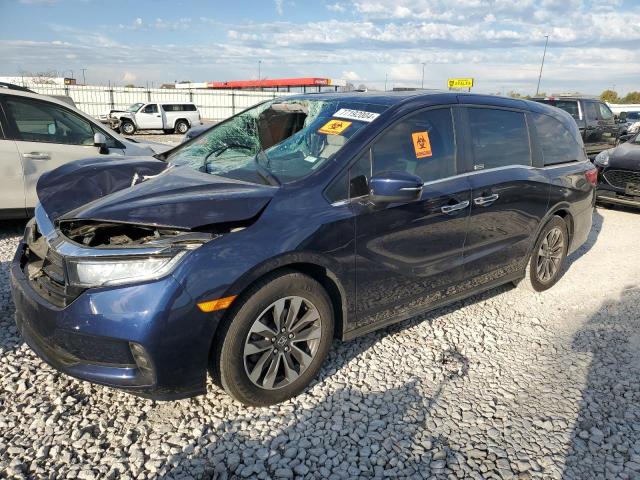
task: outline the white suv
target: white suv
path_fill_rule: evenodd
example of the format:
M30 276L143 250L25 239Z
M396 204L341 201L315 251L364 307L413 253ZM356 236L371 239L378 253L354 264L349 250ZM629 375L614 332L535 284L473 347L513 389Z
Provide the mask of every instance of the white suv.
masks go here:
M62 101L18 87L5 85L0 90L0 219L27 217L38 202L35 188L40 175L71 161L98 156L149 156L166 151L170 146L149 142L137 142L108 131L91 117Z
M119 129L122 134L132 135L138 130L162 130L166 133L174 133L184 134L193 126L202 124L201 115L194 103L174 102L170 103L137 103L130 106L125 112L112 112L109 116L111 128Z

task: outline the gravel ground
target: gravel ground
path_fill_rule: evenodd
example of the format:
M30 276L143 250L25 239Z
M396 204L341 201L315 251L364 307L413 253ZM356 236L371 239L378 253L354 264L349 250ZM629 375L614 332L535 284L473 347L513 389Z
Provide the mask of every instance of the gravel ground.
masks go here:
M19 338L15 326L6 275L23 224L3 224L0 238L0 476L66 478L294 478L352 478L361 477L571 479L640 478L640 321L637 310L640 303L640 215L629 211L598 209L589 242L571 257L567 273L551 291L537 295L517 289L503 287L344 344L336 341L319 379L306 393L281 405L268 408L244 408L212 385L208 395L172 403L152 402L62 376L39 360Z

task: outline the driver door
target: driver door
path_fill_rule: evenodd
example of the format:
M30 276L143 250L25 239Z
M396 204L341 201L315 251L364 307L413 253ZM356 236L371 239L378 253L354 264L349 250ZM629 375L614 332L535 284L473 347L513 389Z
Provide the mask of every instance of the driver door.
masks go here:
M157 104L148 104L141 108L139 112L135 114L136 123L138 129L164 129L163 125L162 116L160 112Z
M4 108L9 128L9 135L14 141L22 162L26 208L34 208L37 202L36 184L42 174L69 162L97 155L99 151L93 144L94 129L87 120L56 104L34 99L16 96L7 96L4 101ZM110 154L123 154L122 150L111 148Z
M356 255L357 325L364 329L408 317L456 293L455 286L463 281L463 250L469 222L471 191L467 176L458 176L458 151L455 140L452 109L447 106L419 112L390 126L375 142L370 151L370 159L367 151L351 169L351 197L363 195L362 200L351 201L356 217ZM404 171L421 177L425 183L420 200L404 204L372 205L367 200L369 172L375 174L387 171Z

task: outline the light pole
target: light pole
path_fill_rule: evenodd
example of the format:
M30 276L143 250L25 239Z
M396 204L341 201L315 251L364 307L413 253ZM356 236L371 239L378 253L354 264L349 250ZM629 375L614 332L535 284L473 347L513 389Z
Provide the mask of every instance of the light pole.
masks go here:
M538 81L536 92L536 97L539 93L539 90L542 72L543 70L544 62L546 54L546 51L548 43L549 35L545 35L546 40L542 59L540 71Z
M424 86L424 72L426 63L424 62L422 62L422 76L421 87L423 90Z
M83 80L83 85L86 85L86 81L85 72L87 69L85 68L80 69L82 70Z
M388 73L385 73L385 84L384 91L387 91L387 87Z
M261 62L263 61L259 60L258 61L258 80L261 80Z

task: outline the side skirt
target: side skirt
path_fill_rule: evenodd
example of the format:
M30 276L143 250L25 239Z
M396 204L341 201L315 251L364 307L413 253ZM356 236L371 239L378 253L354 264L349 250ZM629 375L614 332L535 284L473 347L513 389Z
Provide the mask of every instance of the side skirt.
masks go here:
M353 339L357 337L422 314L451 304L456 302L487 291L522 278L524 271L519 271L506 276L501 277L498 279L481 285L473 289L441 298L430 305L426 308L423 307L407 311L400 315L388 319L382 322L364 325L344 333L342 339L346 341Z

